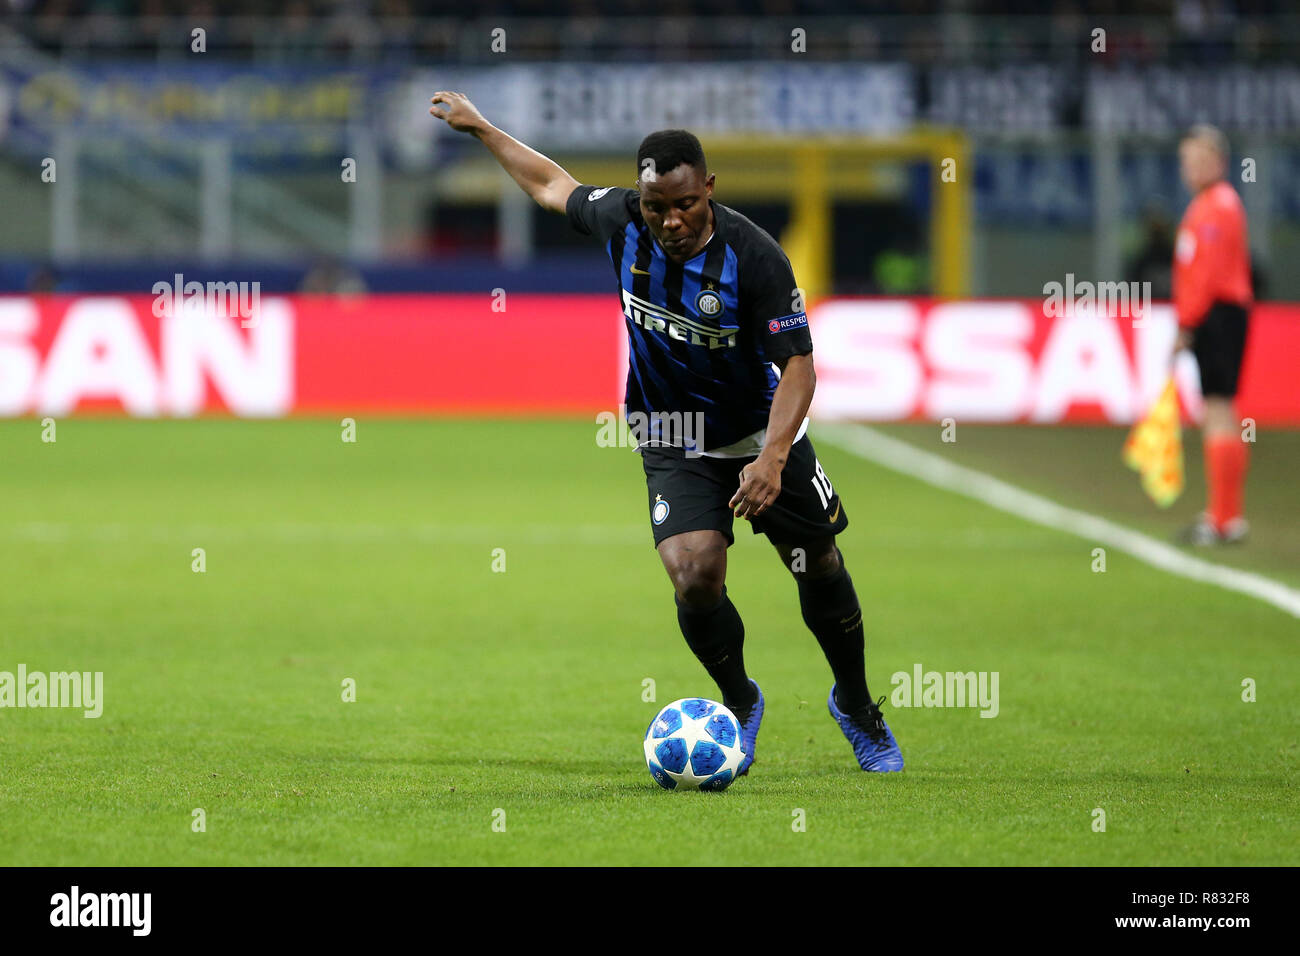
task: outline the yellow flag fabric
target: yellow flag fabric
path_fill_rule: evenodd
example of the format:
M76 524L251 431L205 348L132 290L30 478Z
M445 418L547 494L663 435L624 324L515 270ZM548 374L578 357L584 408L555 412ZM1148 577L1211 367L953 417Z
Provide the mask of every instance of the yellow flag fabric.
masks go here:
M1131 468L1139 472L1143 489L1158 506L1165 508L1172 504L1182 493L1184 486L1184 467L1179 406L1175 383L1171 376L1159 397L1149 410L1145 418L1134 425L1123 447L1123 460Z

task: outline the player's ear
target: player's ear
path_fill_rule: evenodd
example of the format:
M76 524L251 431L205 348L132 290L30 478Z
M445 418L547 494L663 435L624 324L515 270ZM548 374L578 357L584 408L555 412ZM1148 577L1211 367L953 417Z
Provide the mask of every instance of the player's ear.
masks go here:
M707 178L705 183L706 189L706 193L710 198L712 195L714 190L715 178L715 174L710 173Z

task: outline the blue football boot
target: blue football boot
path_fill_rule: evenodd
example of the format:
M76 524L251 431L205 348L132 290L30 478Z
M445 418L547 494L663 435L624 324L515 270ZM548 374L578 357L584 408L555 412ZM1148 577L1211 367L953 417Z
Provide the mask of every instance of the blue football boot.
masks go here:
M841 711L837 705L834 685L828 698L828 708L853 748L855 755L863 771L878 772L903 771L904 764L900 749L884 719L880 707L885 699L884 695L874 704L869 702L859 710L850 715Z
M745 755L736 776L746 775L754 761L754 754L757 735L764 711L765 702L761 689L757 683L750 678L750 682L758 694L756 702L748 707L733 707L727 705L739 722L742 736L741 749Z

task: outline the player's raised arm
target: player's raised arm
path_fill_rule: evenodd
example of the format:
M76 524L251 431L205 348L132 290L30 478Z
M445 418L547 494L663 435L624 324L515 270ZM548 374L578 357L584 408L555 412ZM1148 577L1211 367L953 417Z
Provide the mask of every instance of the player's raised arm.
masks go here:
M474 135L489 149L500 164L532 199L547 210L562 214L566 213L566 201L578 182L556 163L489 123L465 95L457 92L439 91L431 99L430 114L445 121L454 130Z

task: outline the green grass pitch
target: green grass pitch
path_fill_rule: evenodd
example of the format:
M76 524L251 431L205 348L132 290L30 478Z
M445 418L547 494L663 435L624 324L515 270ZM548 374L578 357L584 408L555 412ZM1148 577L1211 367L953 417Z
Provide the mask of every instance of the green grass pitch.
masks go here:
M67 709L0 709L0 865L681 864L1294 865L1300 861L1296 732L1300 724L1300 622L1258 601L1166 574L1111 551L1106 573L1091 572L1090 544L928 487L819 442L818 453L852 520L840 542L866 612L871 689L886 695L895 670L999 671L1000 714L984 720L975 709L885 709L908 763L904 774L863 775L825 707L830 672L800 619L795 588L764 539L739 526L727 586L747 625L747 662L769 698L754 771L723 794L661 792L645 771L640 740L657 707L682 696L718 694L678 634L669 585L651 545L643 476L632 451L597 447L591 422L359 420L356 443L343 443L338 420L149 422L91 418L61 420L50 444L34 419L0 422L0 669L103 671L105 712L96 720ZM1114 429L1009 429L970 433L959 459L1112 516L1136 506L1136 478L1120 466ZM1257 454L1251 500L1294 512L1295 467ZM1295 581L1285 538L1260 511L1261 549L1224 556ZM1243 678L1257 680L1257 702L1241 701ZM654 679L658 703L642 701L644 679ZM1106 832L1093 832L1094 809L1106 811ZM204 548L205 572L192 571L194 548Z

